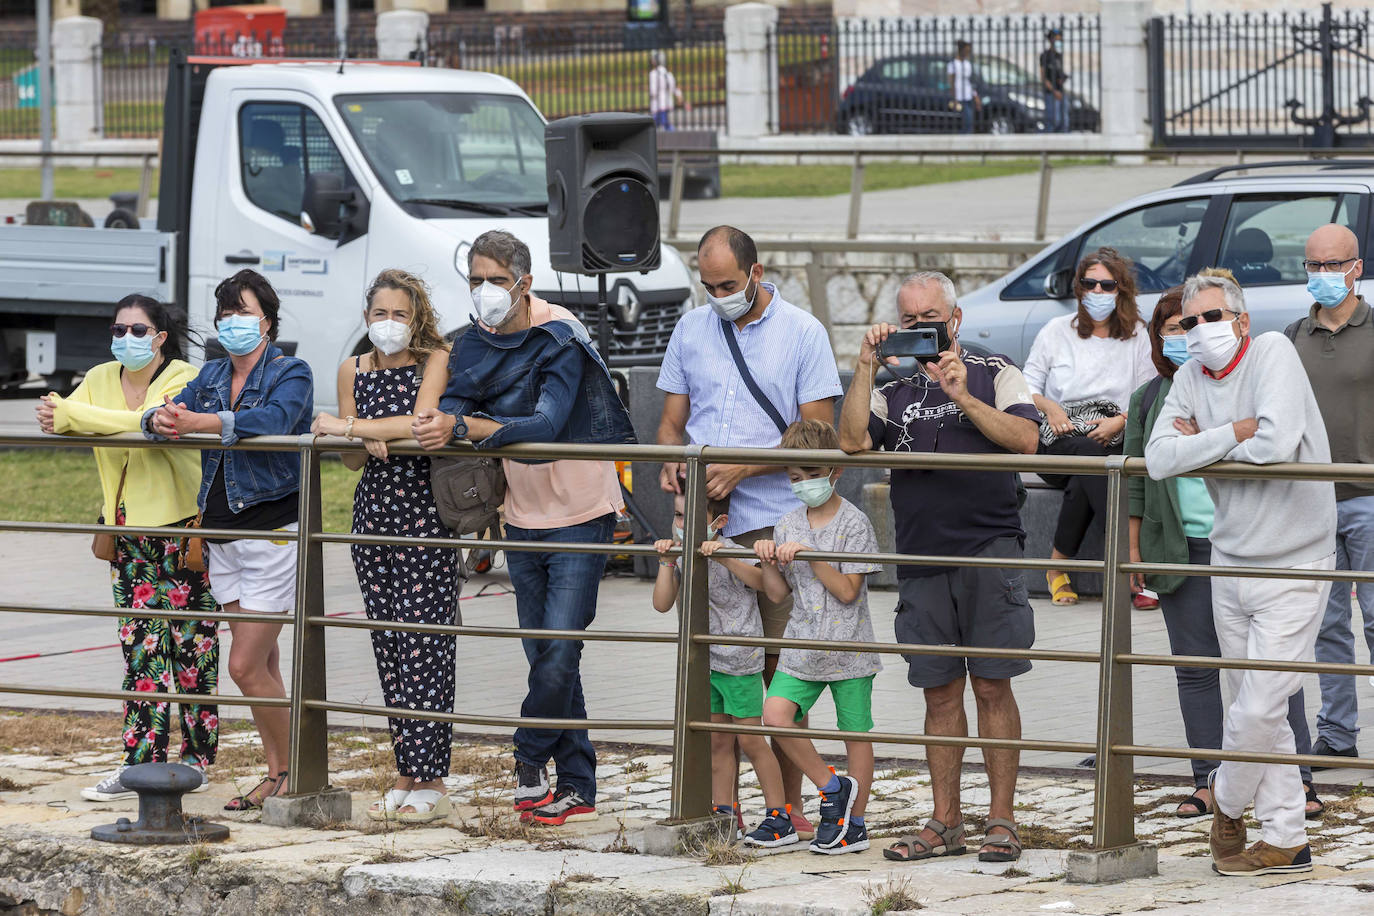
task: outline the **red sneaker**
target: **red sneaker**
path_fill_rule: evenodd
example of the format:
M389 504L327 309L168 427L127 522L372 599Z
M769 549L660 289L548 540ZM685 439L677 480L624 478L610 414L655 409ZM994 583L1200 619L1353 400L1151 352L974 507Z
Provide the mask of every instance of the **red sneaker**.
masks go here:
M1159 609L1159 599L1138 593L1133 596L1132 604L1135 609L1145 611Z
M801 812L794 810L790 804L785 807L790 817L791 822L799 838L808 841L814 839L815 834L815 830L812 824Z
M578 792L570 787L560 787L556 793L553 801L533 811L533 820L546 825L558 826L570 821L592 820L598 816L595 807L584 799Z

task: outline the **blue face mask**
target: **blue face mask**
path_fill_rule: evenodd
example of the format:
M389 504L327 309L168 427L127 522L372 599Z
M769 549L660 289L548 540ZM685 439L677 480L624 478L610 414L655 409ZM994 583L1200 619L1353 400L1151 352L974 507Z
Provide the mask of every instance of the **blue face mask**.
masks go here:
M1345 276L1355 268L1353 264L1349 271L1343 273L1327 272L1308 273L1307 291L1319 305L1325 308L1334 308L1344 301L1349 292L1345 284Z
M1177 366L1183 365L1189 358L1186 341L1186 334L1161 337L1163 356Z
M809 507L813 508L821 506L831 498L834 488L829 476L796 481L791 483L791 488L799 500Z
M254 351L262 341L263 336L260 332L260 317L248 315L231 315L218 320L216 325L219 341L226 351L234 355L245 355Z
M1082 301L1086 311L1094 321L1102 321L1108 318L1116 308L1116 293L1093 291L1084 294Z
M152 342L156 334L148 333L141 337L136 337L127 331L123 337L112 337L110 349L112 354L124 368L134 371L140 370L152 362L156 355Z

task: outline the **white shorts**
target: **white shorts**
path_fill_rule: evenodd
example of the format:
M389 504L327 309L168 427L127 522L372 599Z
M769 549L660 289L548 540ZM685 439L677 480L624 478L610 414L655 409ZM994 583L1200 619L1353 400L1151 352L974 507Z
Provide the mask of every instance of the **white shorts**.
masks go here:
M223 543L206 543L208 576L212 593L216 601L222 605L237 601L242 610L270 613L289 613L294 609L297 565L297 543L294 534L280 541L254 540L236 540ZM293 523L279 530L295 533L298 524Z

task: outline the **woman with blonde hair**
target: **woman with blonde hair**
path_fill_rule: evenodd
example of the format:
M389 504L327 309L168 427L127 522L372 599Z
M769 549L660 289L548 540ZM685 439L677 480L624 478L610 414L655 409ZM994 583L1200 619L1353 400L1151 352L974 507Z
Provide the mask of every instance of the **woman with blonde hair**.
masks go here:
M389 456L387 442L410 439L414 413L437 406L448 380L449 349L438 332L435 313L425 283L405 270L382 270L367 291L365 313L372 350L343 362L338 371L339 416L319 414L311 427L316 434L362 439L368 454L344 453L343 462L352 469L364 468L355 491L353 533L390 536L451 537L439 518L430 484L428 456ZM456 549L425 546L354 544L351 553L369 619L376 620L450 624L456 623L460 563ZM399 775L392 788L367 811L372 819L394 818L404 822L428 822L445 817L452 811L443 781L450 767L451 724L391 716L389 723ZM454 696L455 637L435 634L373 630L371 637L386 706L452 712Z

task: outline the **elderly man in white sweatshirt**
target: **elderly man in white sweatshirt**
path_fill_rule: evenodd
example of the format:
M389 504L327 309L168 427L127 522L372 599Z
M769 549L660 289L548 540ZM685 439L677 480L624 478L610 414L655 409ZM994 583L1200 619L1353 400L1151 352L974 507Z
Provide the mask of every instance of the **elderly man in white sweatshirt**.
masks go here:
M1243 295L1236 283L1222 277L1193 277L1185 285L1183 311L1189 360L1179 369L1145 450L1148 473L1156 480L1189 473L1221 460L1267 464L1279 462L1328 463L1331 457L1325 427L1304 369L1291 343L1280 332L1251 337ZM1316 481L1206 479L1215 506L1212 564L1328 570L1335 568L1335 496L1332 482ZM1214 870L1223 875L1251 876L1311 870L1311 855L1304 828L1303 789L1298 767L1226 761L1208 779L1216 802L1211 837ZM1307 580L1215 578L1212 587L1214 621L1223 657L1310 661L1330 583ZM1301 674L1273 671L1225 670L1233 698L1223 729L1223 750L1294 753L1296 742L1287 721L1288 699L1300 686ZM1243 813L1252 800L1262 828L1262 839L1247 849Z

